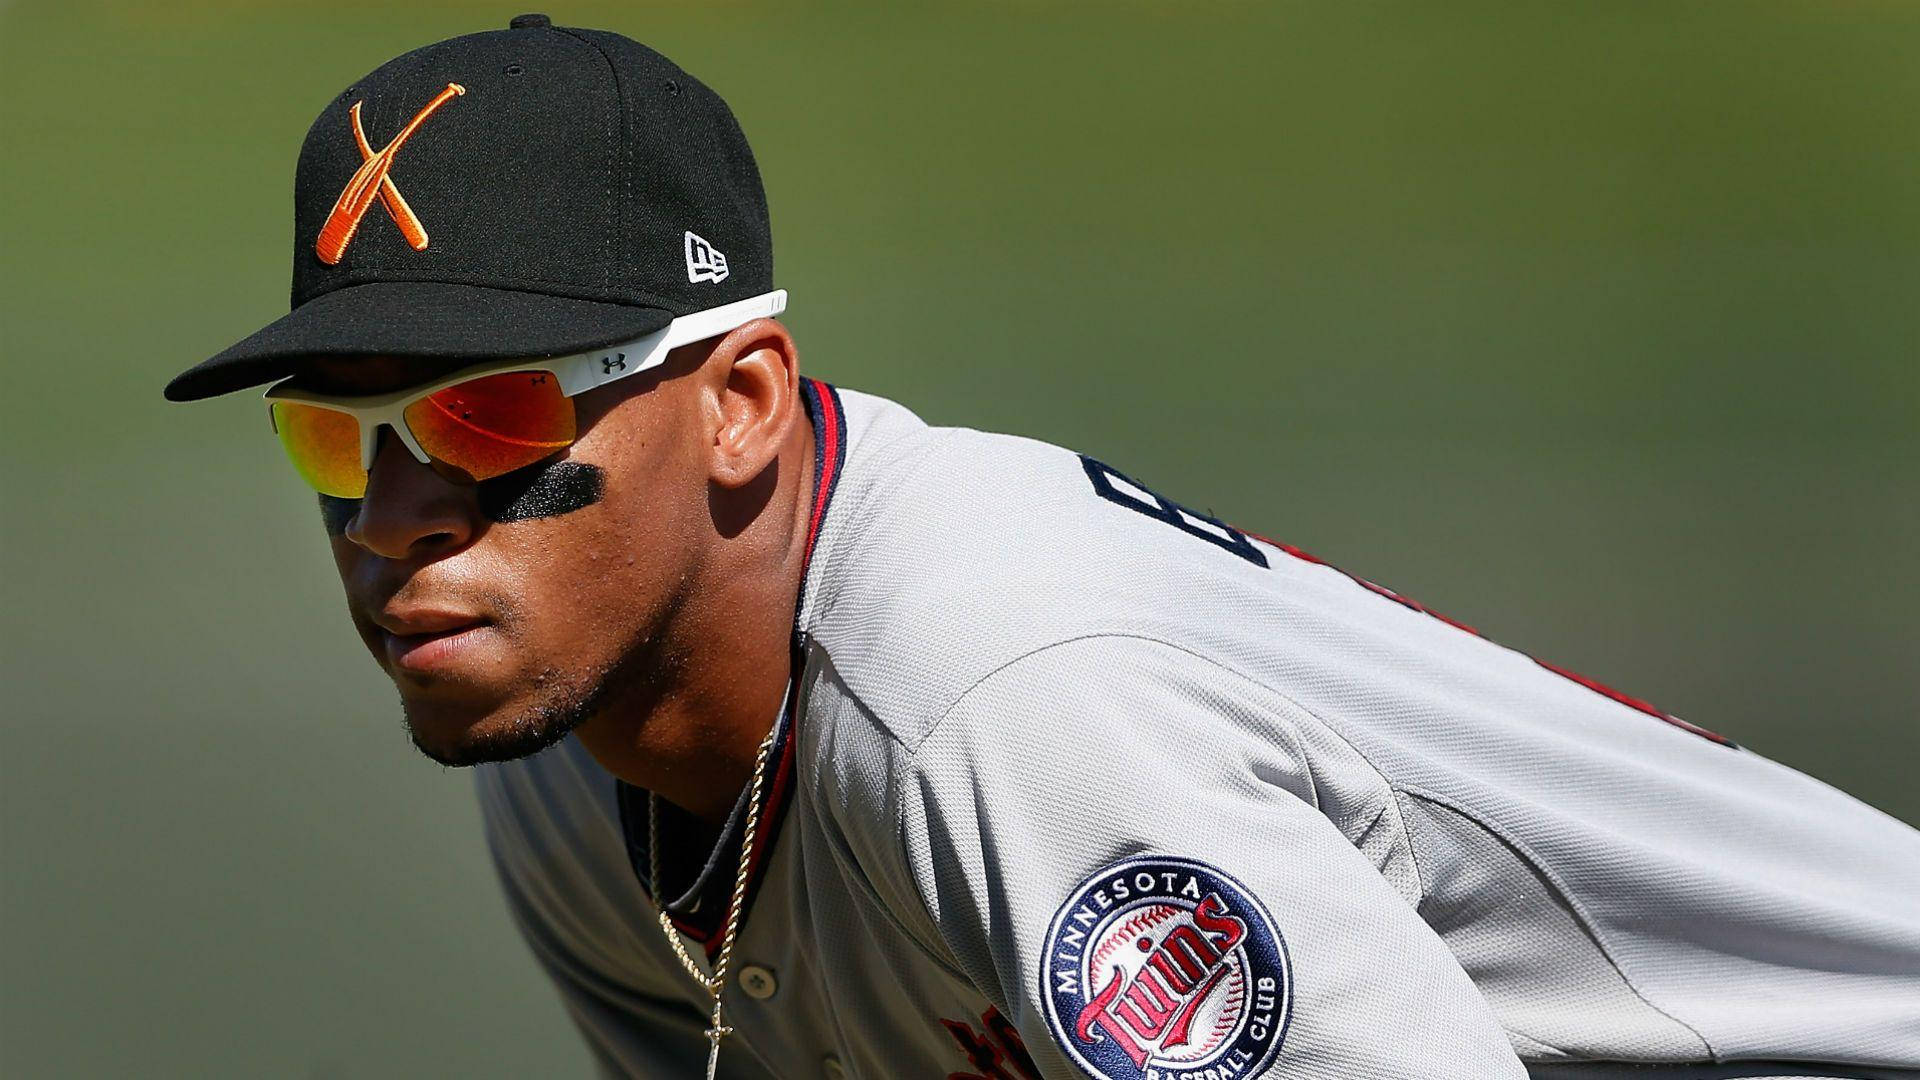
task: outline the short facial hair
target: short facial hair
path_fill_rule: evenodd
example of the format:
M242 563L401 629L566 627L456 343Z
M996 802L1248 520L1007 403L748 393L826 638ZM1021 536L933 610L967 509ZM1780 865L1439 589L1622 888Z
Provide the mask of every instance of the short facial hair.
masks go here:
M660 701L676 683L679 664L671 660L656 634L648 634L619 658L581 677L568 678L556 668L544 669L533 681L541 689L539 699L509 720L503 730L465 734L454 747L429 746L412 722L412 708L402 701L406 728L416 749L443 766L462 767L520 759L549 749L611 704Z

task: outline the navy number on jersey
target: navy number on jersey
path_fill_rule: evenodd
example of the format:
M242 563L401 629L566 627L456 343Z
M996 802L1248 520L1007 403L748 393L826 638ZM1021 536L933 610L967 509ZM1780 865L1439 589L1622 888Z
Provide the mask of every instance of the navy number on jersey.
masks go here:
M1082 454L1080 459L1096 493L1105 499L1215 545L1263 568L1270 567L1266 556L1250 542L1246 535L1213 517L1186 508L1154 493L1109 466Z

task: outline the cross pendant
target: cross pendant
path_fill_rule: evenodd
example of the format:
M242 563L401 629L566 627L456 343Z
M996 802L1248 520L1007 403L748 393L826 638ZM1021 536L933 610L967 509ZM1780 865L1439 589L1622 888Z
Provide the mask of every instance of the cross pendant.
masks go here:
M716 1016L715 1026L705 1030L705 1035L710 1043L710 1049L707 1066L706 1075L707 1080L715 1080L717 1072L717 1064L721 1041L725 1036L732 1033L732 1027L720 1025Z

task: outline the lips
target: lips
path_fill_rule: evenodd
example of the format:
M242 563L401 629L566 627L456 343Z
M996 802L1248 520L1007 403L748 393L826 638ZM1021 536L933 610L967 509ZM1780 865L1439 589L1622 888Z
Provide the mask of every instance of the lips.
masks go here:
M385 609L372 615L373 620L383 631L396 636L426 636L455 632L487 622L483 616L447 609L425 608Z
M433 609L382 610L371 619L379 629L385 655L395 670L425 676L452 668L467 654L480 645L494 632L491 621L482 616L456 611Z

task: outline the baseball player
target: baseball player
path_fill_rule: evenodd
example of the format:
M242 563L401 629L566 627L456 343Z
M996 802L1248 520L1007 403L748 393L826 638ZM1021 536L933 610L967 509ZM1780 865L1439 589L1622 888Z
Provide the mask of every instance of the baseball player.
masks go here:
M802 377L775 287L766 203L748 145L720 97L661 56L623 37L528 17L403 55L343 89L307 134L297 169L292 313L172 381L180 401L266 384L273 429L319 499L355 626L398 689L414 742L435 760L476 769L488 839L511 912L607 1075L1097 1080L1887 1077L1920 1075L1920 834L1844 794L1641 702L1489 640L1386 589L1173 501L1115 466L1038 441L924 424L903 406Z

